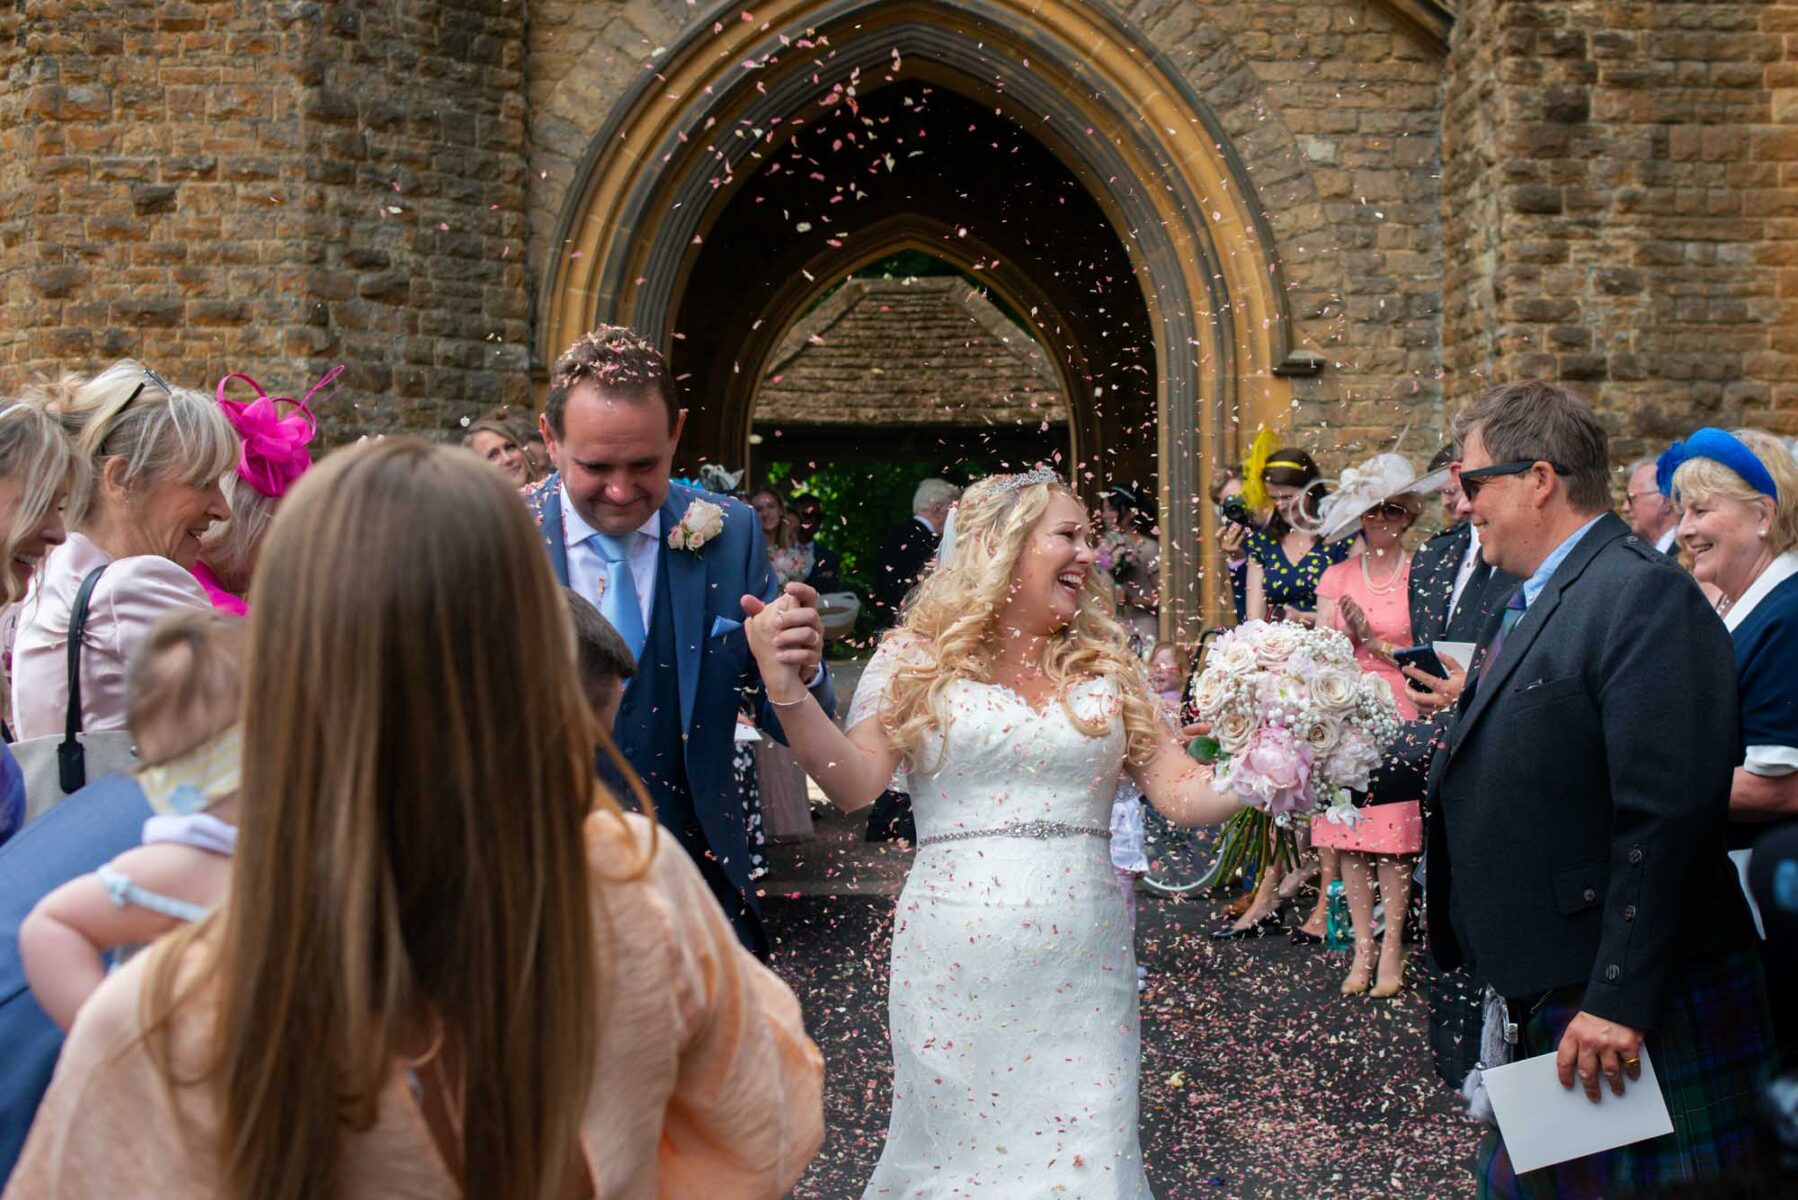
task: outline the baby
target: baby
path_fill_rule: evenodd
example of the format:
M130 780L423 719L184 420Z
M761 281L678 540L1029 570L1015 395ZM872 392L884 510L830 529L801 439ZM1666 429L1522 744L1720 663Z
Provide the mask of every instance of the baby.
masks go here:
M197 610L171 616L156 625L134 662L128 680L128 723L142 762L135 775L155 815L145 822L142 846L124 853L94 873L71 881L42 899L19 927L19 949L31 990L46 1013L65 1031L105 976L107 951L146 943L208 913L224 898L230 884L240 769L238 732L245 629L240 619Z

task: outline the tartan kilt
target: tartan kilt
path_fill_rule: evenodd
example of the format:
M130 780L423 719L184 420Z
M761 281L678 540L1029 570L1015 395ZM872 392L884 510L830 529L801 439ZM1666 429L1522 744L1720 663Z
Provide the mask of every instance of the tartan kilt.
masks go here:
M1674 1127L1672 1134L1516 1176L1497 1129L1488 1130L1475 1162L1481 1200L1552 1200L1557 1197L1602 1200L1649 1191L1666 1184L1734 1174L1762 1160L1765 1150L1757 1109L1759 1089L1770 1075L1775 1055L1765 985L1757 953L1752 948L1685 965L1673 980L1659 1028L1649 1031L1645 1038ZM1554 992L1521 1027L1518 1059L1554 1052L1583 995L1583 985Z

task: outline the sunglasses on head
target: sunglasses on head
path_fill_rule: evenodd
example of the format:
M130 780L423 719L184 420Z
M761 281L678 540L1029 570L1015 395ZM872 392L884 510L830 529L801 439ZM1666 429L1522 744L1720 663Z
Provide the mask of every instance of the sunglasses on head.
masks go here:
M139 382L125 403L118 411L120 415L130 407L148 386L155 386L161 389L164 393L172 396L172 388L167 381L151 368L145 367L143 380Z
M109 422L107 432L100 444L103 453L106 442L116 430L119 421L142 394L147 387L154 386L161 389L164 393L172 397L173 390L166 380L152 369L144 367L143 376L124 404L115 411Z
M1549 466L1557 475L1571 476L1571 469L1565 465L1547 460L1516 460L1473 469L1457 468L1454 474L1459 481L1466 500L1472 502L1486 483L1496 478L1525 473L1539 463Z

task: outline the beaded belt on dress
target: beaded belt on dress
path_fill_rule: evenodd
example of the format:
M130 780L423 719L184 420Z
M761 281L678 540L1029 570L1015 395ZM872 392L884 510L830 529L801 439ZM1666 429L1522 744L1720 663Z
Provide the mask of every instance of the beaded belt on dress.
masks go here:
M1001 837L1034 838L1043 839L1055 837L1088 836L1110 839L1111 831L1107 828L1090 827L1052 820L1033 820L997 828L978 830L963 830L920 838L916 844L920 846L978 838Z

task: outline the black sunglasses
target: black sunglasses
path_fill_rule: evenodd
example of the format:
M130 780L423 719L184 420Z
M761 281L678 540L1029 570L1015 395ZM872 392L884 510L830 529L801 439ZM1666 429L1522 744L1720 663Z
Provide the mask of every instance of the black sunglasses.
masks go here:
M1568 466L1547 460L1516 460L1473 469L1460 469L1457 474L1464 496L1470 503L1486 483L1495 478L1525 473L1539 463L1549 466L1557 475L1570 476L1572 472Z
M127 400L120 408L115 416L122 415L143 392L147 386L154 385L158 387L166 394L172 396L172 388L167 381L151 368L144 367L144 379L140 381Z
M1382 503L1369 510L1364 516L1396 520L1406 519L1412 515L1409 509L1398 503Z

